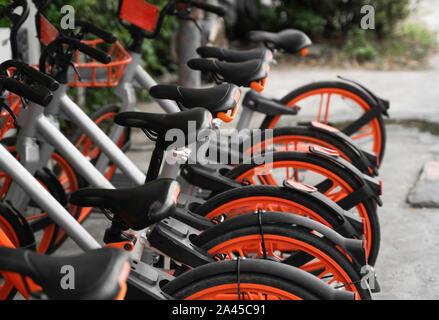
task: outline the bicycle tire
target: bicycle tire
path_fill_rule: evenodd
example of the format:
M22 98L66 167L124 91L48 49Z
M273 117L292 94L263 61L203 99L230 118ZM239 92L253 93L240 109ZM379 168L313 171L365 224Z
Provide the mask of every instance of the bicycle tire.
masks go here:
M13 244L17 247L25 247L30 249L34 249L35 240L32 232L29 226L24 219L22 219L12 212L10 208L4 204L0 203L0 227L6 234ZM17 292L16 288L9 283L4 283L0 287L0 300L12 300Z
M291 248L301 248L302 251L297 250L297 252L303 252L302 256L307 256L307 260L313 257L319 261L326 261L328 270L332 270L332 273L338 273L338 279L343 281L338 281L347 288L356 293L362 300L370 300L371 296L368 290L363 289L360 284L361 276L346 256L329 241L314 234L310 231L300 227L288 225L279 225L275 226L257 226L242 228L228 232L219 236L209 237L203 236L201 242L198 237L192 240L193 243L213 255L233 251L236 246L241 249L248 259L249 254L258 254L253 258L260 258L264 254L258 251L263 237L268 259L279 259L279 254L274 250L282 247L288 249L288 245L291 244ZM291 265L297 267L301 267L301 265L293 264L294 258L290 260L285 260ZM308 269L309 272L315 271L322 272L318 264L314 269ZM279 248L275 245L277 241L281 242ZM320 273L319 276L323 276L328 277L324 274Z
M245 299L250 290L258 292L258 297L263 298L265 294L272 294L285 300L301 299L305 300L332 299L353 299L353 294L332 289L321 280L302 270L283 264L266 260L248 259L244 260L228 260L207 264L187 272L163 286L162 290L177 300L201 300L206 299L220 300L225 298L223 294L229 299L236 300ZM238 289L238 282L242 290Z
M333 91L351 95L363 104L364 108L368 111L376 104L375 100L367 93L355 86L349 83L341 81L321 81L308 84L294 90L278 101L285 105L290 105L294 104L294 101L300 101L301 97L306 98L306 96L314 92L327 91ZM386 131L384 121L382 114L380 114L375 118L377 122L376 125L380 132L375 134L380 136L376 139L379 140L379 145L373 151L378 155L379 161L379 166L382 162L384 157L386 146ZM280 117L276 117L266 116L261 125L260 129L270 129L276 127L276 124Z
M273 152L273 163L287 163L290 161L293 163L303 163L309 167L314 168L316 165L316 169L321 168L323 173L326 172L339 178L339 181L346 182L345 186L350 188L354 191L359 189L363 186L360 181L353 172L344 169L337 165L332 161L326 159L309 153L295 152ZM379 252L381 237L379 218L377 212L377 204L374 199L368 198L363 201L356 207L362 218L366 219L366 223L368 246L368 257L370 265L375 265ZM245 177L247 173L252 171L258 166L253 163L251 164L239 165L227 173L226 176L237 181L242 181L241 177ZM278 165L273 164L273 168Z

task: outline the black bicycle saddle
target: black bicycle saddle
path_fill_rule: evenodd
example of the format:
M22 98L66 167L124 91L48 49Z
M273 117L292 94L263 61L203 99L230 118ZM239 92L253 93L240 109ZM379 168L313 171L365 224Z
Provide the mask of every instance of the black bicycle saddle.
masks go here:
M197 49L197 53L203 58L213 58L217 59L221 61L230 62L242 62L256 59L260 59L269 62L273 60L273 54L269 49L265 48L259 48L248 50L231 50L220 48L208 46L204 46Z
M82 207L95 207L109 210L120 218L126 223L128 227L134 230L142 230L153 224L174 214L176 201L180 190L180 185L175 180L169 179L160 179L151 182L139 187L113 190L88 188L79 190L72 193L69 200L71 204Z
M161 142L163 147L166 148L172 144L177 142L173 140L171 141L165 141L166 137L166 133L173 129L180 130L184 135L185 140L184 145L178 145L178 147L183 147L196 141L190 141L196 138L197 134L203 132L208 132L211 128L212 116L210 112L202 107L171 114L160 114L136 112L125 112L117 114L114 120L116 124L127 127L139 128L147 130L154 133ZM191 123L195 124L193 126L189 125ZM192 129L197 132L191 132Z
M261 81L267 78L269 70L269 62L262 59L257 59L241 62L225 62L207 59L196 58L188 61L188 66L195 70L211 72L221 77L224 82L232 83L238 86L246 87L250 87L252 83Z
M277 48L293 54L298 53L302 50L311 46L312 42L308 36L304 33L298 30L294 29L286 29L280 32L276 33L261 31L253 31L249 32L248 37L251 41L268 43L273 45Z
M183 107L188 109L199 108L204 108L208 110L213 114L216 114L220 112L226 112L235 108L239 101L240 92L239 88L235 85L227 83L215 87L204 89L198 89L186 88L178 86L164 85L158 85L151 88L150 93L154 98L172 100L180 103Z
M69 257L57 257L38 254L29 250L20 249L0 248L0 266L1 270L19 273L21 275L30 277L36 284L42 287L42 291L49 299L62 300L68 299L75 300L112 300L117 298L124 294L126 290L126 280L130 270L130 266L128 261L129 257L124 251L114 248L104 248L87 252L80 255ZM72 278L71 282L62 281L69 273Z

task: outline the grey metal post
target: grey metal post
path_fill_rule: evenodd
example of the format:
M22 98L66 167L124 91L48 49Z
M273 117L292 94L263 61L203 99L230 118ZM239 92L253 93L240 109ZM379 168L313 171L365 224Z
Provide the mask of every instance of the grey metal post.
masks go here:
M200 32L196 26L192 21L186 21L180 20L180 24L177 37L177 51L179 59L179 69L178 73L179 79L179 85L192 88L197 88L201 86L201 72L190 69L187 65L187 62L191 59L197 57L196 49L201 45L201 36ZM201 19L202 12L197 9L193 9L192 16L197 21Z

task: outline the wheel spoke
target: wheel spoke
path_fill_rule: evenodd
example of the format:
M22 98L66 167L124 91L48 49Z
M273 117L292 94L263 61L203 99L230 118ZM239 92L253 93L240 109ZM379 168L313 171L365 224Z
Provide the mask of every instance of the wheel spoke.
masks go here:
M328 198L335 202L337 202L342 199L346 196L346 192L343 190L341 190L332 194L325 194Z
M320 94L320 102L318 114L317 121L320 122L321 122L321 117L323 105L323 100L324 94Z
M355 141L356 140L362 139L367 137L369 136L373 136L374 134L374 132L372 131L370 132L369 132L362 134L357 135L352 137L351 139Z
M323 271L318 274L317 277L320 279L325 275L328 273L327 269L328 268L324 267Z
M325 118L324 123L326 124L328 123L329 111L330 103L332 94L328 94L327 103L326 102Z
M283 263L296 267L300 268L300 267L304 266L314 259L315 258L311 255L303 251L299 251L299 252L294 253L288 258L283 261Z

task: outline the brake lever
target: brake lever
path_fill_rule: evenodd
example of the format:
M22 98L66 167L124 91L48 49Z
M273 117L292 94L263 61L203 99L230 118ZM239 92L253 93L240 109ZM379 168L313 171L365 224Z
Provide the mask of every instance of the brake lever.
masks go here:
M78 78L79 81L82 81L82 78L79 71L76 66L75 66L73 62L69 61L69 64L73 69Z

